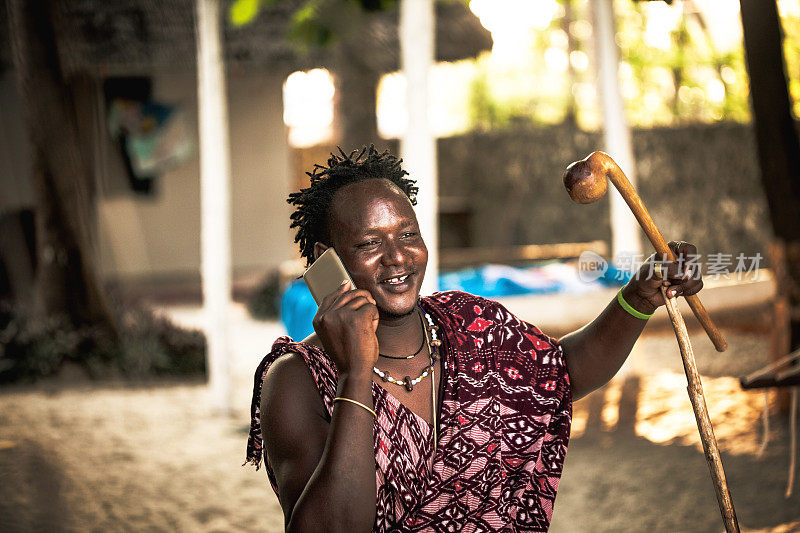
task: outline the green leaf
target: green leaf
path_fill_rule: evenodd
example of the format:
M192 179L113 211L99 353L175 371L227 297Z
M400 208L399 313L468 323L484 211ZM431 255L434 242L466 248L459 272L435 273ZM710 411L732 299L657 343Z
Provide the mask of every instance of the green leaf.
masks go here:
M293 14L289 32L289 38L305 46L316 46L321 47L326 45L332 40L332 33L330 29L319 20L316 3L310 0L309 2Z
M260 4L259 0L235 0L230 6L228 15L230 21L234 26L239 27L247 24L253 21L256 17L258 15Z

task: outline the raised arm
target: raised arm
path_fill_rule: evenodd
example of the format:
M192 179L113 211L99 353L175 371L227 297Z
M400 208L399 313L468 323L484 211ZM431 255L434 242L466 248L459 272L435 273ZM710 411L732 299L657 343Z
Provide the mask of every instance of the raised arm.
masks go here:
M647 321L626 311L615 297L595 320L577 331L565 335L560 341L565 354L574 400L579 399L608 382L621 367L641 333ZM665 271L667 279L661 280L657 274L653 275L652 258L642 266L638 273L622 290L622 297L634 310L645 315L650 315L665 302L660 290L661 285L668 287L669 295L688 295L698 293L703 286L698 264L690 259L697 256L697 250L692 244L670 242L669 245L678 260L668 265Z
M369 410L351 402L343 401L336 402L330 419L305 364L298 354L289 354L273 363L265 378L261 401L262 436L267 457L275 474L287 531L343 532L352 533L371 530L375 521L376 499L376 479L373 430L374 416ZM377 325L377 310L369 293L343 287L321 303L314 325L328 353L333 357L339 371L337 394L373 409L371 368L377 354L377 342L374 329Z

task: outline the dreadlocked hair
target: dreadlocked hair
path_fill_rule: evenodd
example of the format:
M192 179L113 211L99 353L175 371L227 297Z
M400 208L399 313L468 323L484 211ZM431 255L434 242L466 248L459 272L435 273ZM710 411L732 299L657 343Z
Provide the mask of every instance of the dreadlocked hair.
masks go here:
M386 179L400 188L409 199L412 205L416 205L416 195L419 189L415 185L416 181L405 177L409 174L399 166L402 161L386 151L380 153L371 145L360 150L355 150L347 154L338 146L339 155L331 153L326 166L315 164L312 172L305 172L310 178L310 186L289 195L287 202L296 208L292 214L290 228L298 228L294 240L300 247L301 257L306 258L307 266L314 262L314 246L316 242L330 243L329 212L335 193L343 186L371 179Z

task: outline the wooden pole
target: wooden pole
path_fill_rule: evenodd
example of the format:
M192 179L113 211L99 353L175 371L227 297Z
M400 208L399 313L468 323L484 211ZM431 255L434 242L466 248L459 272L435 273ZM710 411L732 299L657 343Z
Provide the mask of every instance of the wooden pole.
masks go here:
M408 120L406 131L401 140L400 149L405 168L413 179L418 180L419 191L416 212L420 227L428 249L429 257L421 294L430 294L438 289L438 198L436 141L428 119L429 95L429 71L434 61L435 22L433 0L401 0L400 5L400 24L401 66L407 80L406 101Z
M791 497L793 490L796 466L797 448L797 419L798 399L800 387L793 387L791 394L790 425L790 460L787 487L784 495L787 499Z
M204 307L206 322L208 382L212 408L219 414L230 414L232 405L228 351L228 315L231 291L230 202L230 167L227 104L224 73L224 62L222 54L219 0L197 0L196 6L199 128L201 177L201 269Z
M687 329L678 307L677 299L667 297L666 290L663 286L661 290L666 303L666 307L676 335L688 384L687 389L695 416L704 452L710 471L722 517L727 533L739 532L739 527L725 475L713 429L704 398L701 380L697 368Z
M630 131L626 120L619 80L619 52L615 37L614 9L612 0L592 0L591 7L593 18L593 31L596 53L598 83L602 106L605 151L615 154L620 165L625 171L632 182L636 184L635 161ZM612 259L618 259L621 255L630 254L634 257L644 254L636 223L626 207L622 197L614 190L610 196L610 211L612 238Z

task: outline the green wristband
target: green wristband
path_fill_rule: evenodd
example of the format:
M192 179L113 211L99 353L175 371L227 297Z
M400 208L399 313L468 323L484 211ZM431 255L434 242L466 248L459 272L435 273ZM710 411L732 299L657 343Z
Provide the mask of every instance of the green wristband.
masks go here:
M625 301L622 294L622 290L621 288L617 295L617 300L620 305L626 312L635 317L644 320L648 320L653 314L645 314L638 311Z

